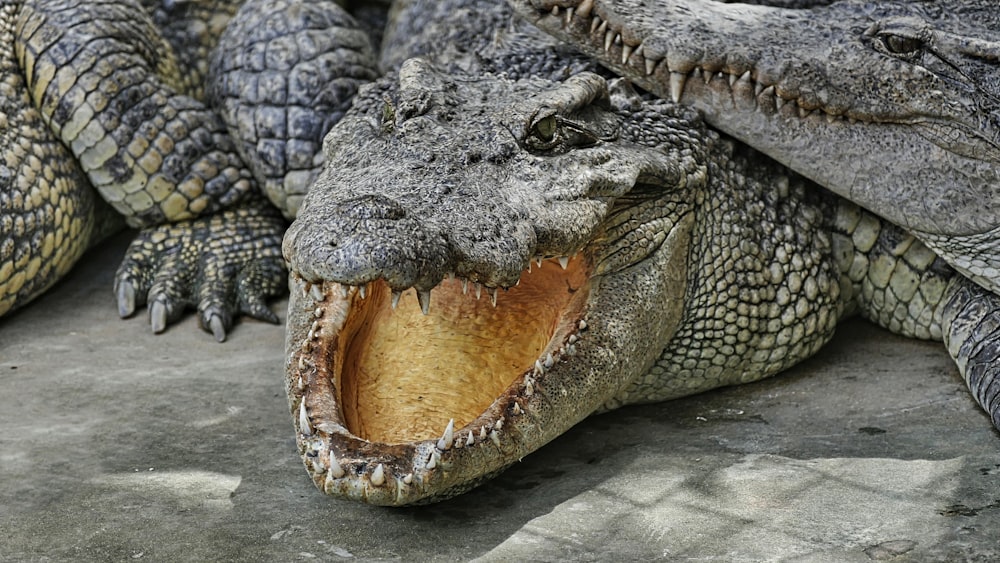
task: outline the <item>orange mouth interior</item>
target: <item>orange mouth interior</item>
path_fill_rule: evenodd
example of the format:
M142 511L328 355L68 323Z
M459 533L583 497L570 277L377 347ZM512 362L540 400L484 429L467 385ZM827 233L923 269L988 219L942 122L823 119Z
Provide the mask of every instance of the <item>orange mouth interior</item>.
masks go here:
M522 275L520 284L507 291L499 290L495 308L485 289L477 300L472 283L464 295L461 280L446 280L432 290L428 316L421 313L414 290L404 292L395 310L391 306L391 289L381 280L368 284L365 299L354 293L349 315L339 336L335 359L336 387L344 422L352 434L372 442L403 443L440 437L451 418L457 430L481 415L506 389L554 347L558 348L581 316L589 288L589 269L583 258L573 258L565 270L552 259Z

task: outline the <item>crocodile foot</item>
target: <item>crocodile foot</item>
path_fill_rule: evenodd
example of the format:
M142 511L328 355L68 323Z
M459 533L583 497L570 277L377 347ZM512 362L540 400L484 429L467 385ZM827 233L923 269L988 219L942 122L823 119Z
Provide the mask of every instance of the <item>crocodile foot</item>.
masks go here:
M132 316L137 308L148 304L151 327L155 333L163 332L168 324L179 319L186 307L198 308L200 326L222 343L232 325L234 315L245 314L260 320L276 323L280 320L267 306L267 300L285 292L286 272L280 249L282 234L286 225L276 210L253 198L239 207L208 217L143 230L132 243L116 274L114 289L121 317Z

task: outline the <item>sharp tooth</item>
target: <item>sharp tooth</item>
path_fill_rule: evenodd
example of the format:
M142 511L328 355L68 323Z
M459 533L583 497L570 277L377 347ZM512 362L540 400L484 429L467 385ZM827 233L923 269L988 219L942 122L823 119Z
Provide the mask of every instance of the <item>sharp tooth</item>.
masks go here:
M396 309L398 305L402 292L398 290L393 290L391 298L391 305L392 309Z
M314 301L322 301L324 296L321 288L317 285L313 285L310 289L310 294Z
M603 23L602 19L598 16L594 16L591 23L591 27L590 31L592 35Z
M563 270L567 270L570 259L568 256L563 256L558 258L558 261Z
M432 452L429 457L429 458L425 468L433 470L432 469L436 468L437 461L436 452Z
M382 486L385 482L384 466L381 463L377 465L370 478L370 482L375 486Z
M464 444L468 447L474 445L475 441L474 436L474 434L470 431Z
M498 434L496 430L494 430L490 432L489 436L491 440L496 444L494 445L500 446L500 442Z
M305 356L300 355L298 359L298 368L301 372L302 371L306 370L308 366L307 365ZM301 383L301 375L300 377L300 385ZM301 390L301 385L300 388Z
M568 338L568 344L572 344L576 343L579 339L579 337L575 334L571 334Z
M491 302L494 308L497 304L497 296L498 292L497 288L492 288L488 291L490 292Z
M447 450L451 448L454 442L454 419L450 419L442 437L437 441L437 448L441 450Z
M580 18L589 18L594 4L594 0L583 0L580 4L576 11L576 12Z
M366 299L366 288L367 284L361 284L358 288L359 294L362 299Z
M539 256L535 258L535 260L537 267L541 268L542 266L543 261L542 257Z
M332 475L333 478L339 478L343 477L346 473L345 471L339 463L332 449L329 454L329 460L328 481Z
M607 32L608 25L606 20L602 20L600 24L597 29L598 32L603 35Z
M525 396L532 396L534 392L533 382L529 379L525 381Z
M543 364L546 369L547 370L551 368L554 364L554 359L551 353L548 353Z
M669 81L670 85L671 98L674 103L679 103L682 96L687 78L686 74L678 72L671 72Z
M310 420L308 416L304 399L300 402L299 417L299 430L306 436L312 435L313 431Z
M339 284L340 292L341 296L343 299L347 299L349 294L349 286L345 284Z
M551 14L554 16L558 16L560 13L560 8L558 5L554 5L551 10Z
M478 301L481 297L482 287L480 283L476 283L474 287L475 291L475 296Z
M519 415L523 413L523 411L520 406L519 403L515 402L513 407L513 411L515 415Z
M504 419L501 417L496 421L495 426L494 426L497 431L501 430L504 423Z
M431 294L430 290L421 290L417 289L417 295L418 303L422 311L423 315L428 315L430 302Z
M486 427L484 426L482 426L480 432L480 436L479 434L480 439L485 439L487 436Z
M542 364L540 359L536 359L536 361L534 365L534 370L535 374L540 374L544 373L544 368Z
M414 475L413 473L409 473L402 479L403 483L408 485L412 484L413 479Z
M304 382L303 378L299 375L297 382L297 387L299 391L303 390L305 385ZM300 362L304 358L300 356Z
M586 330L587 326L588 326L585 320L581 319L578 323L578 329L581 331Z
M607 30L605 34L604 43L604 47L605 53L609 51L616 38L618 34L612 30Z
M658 61L652 58L647 57L645 60L645 67L646 75L652 75L655 71L656 66Z
M468 291L468 279L462 279L462 291L463 295L466 295Z
M626 64L633 51L633 47L625 43L622 49L622 58L621 60L622 64Z
M573 17L574 13L574 8L570 7L566 9L565 19L564 22L565 22L565 26L569 26Z
M318 307L313 311L313 316L317 318L321 318L323 315L324 310L320 307Z

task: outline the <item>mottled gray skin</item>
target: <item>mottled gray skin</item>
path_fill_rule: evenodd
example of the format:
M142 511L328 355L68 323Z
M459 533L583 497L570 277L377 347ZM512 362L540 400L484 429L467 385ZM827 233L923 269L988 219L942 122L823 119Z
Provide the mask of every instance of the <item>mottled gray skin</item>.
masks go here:
M951 0L935 2L801 2L815 7L799 9L719 3L709 0L607 1L515 0L511 3L528 19L658 95L698 108L713 126L749 144L800 173L914 233L960 271L993 292L1000 291L1000 89L997 63L1000 52L1000 12L991 0Z
M286 367L289 402L303 459L316 485L326 493L378 504L395 505L436 501L469 489L554 438L587 415L626 404L662 400L770 376L812 354L830 338L838 320L856 311L901 334L945 340L980 400L997 420L996 344L986 331L1000 300L955 273L912 236L708 128L697 115L664 100L646 99L593 73L517 79L482 71L489 64L473 57L458 65L411 58L398 72L361 91L352 111L325 139L329 165L312 188L285 239L284 251L292 272ZM567 328L558 330L531 369L511 375L512 383L476 418L460 428L440 419L441 436L398 443L363 439L346 420L338 373L347 326L383 280L401 300L399 307L435 308L435 296L453 276L494 292L525 279L532 259L562 256L588 263L589 288L579 309L564 312ZM500 32L493 44L514 45L557 57L546 45L515 41ZM453 384L429 372L425 389ZM503 315L506 293L500 290L495 307ZM534 60L534 54L502 60ZM415 399L400 394L399 406Z

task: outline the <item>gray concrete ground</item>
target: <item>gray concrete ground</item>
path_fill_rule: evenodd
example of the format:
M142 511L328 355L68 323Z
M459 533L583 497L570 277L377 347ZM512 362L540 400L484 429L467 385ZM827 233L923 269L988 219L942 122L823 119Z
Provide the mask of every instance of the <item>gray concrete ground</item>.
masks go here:
M283 330L271 325L243 321L225 344L217 344L190 319L159 336L151 335L144 315L124 322L116 317L110 277L128 239L119 237L89 255L70 277L42 300L0 322L0 561L87 561L510 560L847 561L1000 560L1000 437L973 403L940 345L907 341L857 321L844 324L837 339L817 357L773 380L668 403L626 409L591 418L482 488L445 503L413 509L384 509L327 499L313 488L297 458L281 380Z

